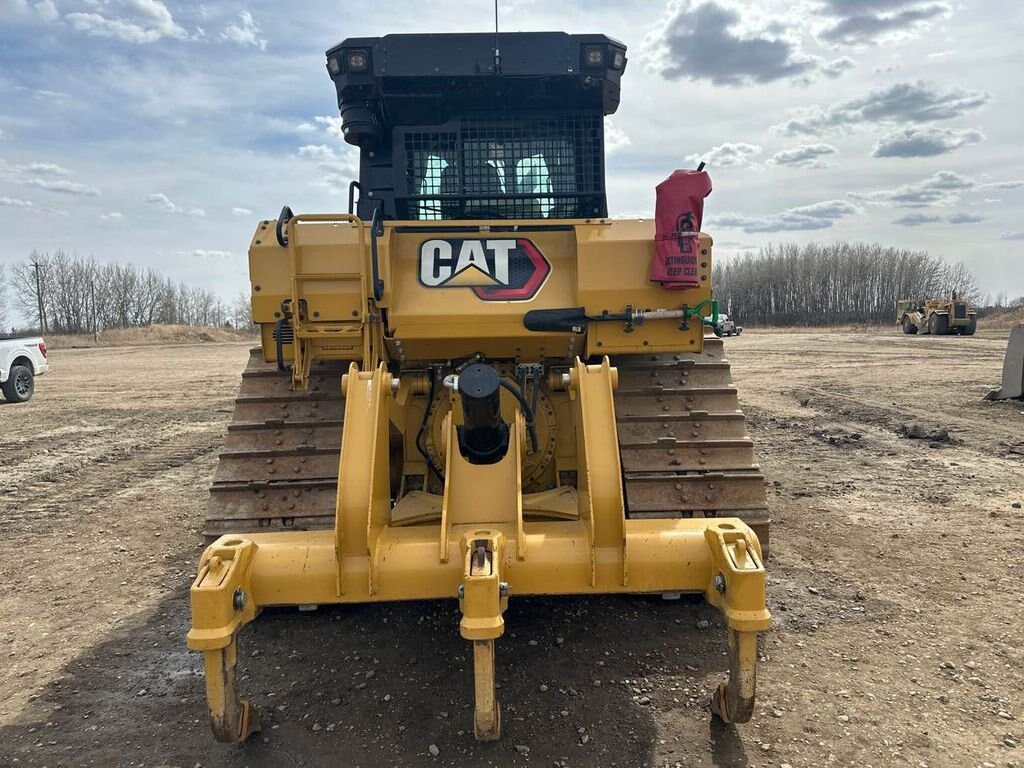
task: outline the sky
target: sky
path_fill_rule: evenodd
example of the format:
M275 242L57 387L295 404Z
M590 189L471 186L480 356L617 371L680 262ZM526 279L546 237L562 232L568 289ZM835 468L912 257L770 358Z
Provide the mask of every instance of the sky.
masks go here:
M718 258L730 258L771 242L863 241L927 251L972 267L983 293L1024 296L1024 156L1020 151L1024 110L1024 55L1020 51L1024 4L1015 0L612 0L499 0L501 31L558 30L609 34L629 46L620 109L606 121L609 208L612 216L651 216L656 185L674 169L705 161L715 183L702 227L715 237ZM348 37L424 31L465 32L493 30L493 0L377 0L371 4L339 1L194 3L154 0L0 0L0 264L24 260L30 252L62 249L103 261L127 261L230 296L248 288L246 252L257 220L275 217L285 203L298 212L344 211L357 155L341 138L334 88L324 67L324 50Z

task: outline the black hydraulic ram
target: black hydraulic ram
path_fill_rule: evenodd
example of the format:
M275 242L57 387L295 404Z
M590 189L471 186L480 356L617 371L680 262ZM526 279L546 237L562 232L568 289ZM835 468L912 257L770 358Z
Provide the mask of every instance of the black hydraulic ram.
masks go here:
M464 422L457 430L460 452L471 464L493 464L504 458L509 446L509 425L502 419L500 411L500 398L501 380L496 370L490 365L477 363L469 366L458 376L457 387L462 403Z

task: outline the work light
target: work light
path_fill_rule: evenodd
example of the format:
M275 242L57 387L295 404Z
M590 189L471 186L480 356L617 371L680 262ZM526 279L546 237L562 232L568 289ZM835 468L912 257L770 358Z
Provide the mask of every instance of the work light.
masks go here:
M587 67L600 67L604 66L605 58L605 48L591 46L584 49L584 60Z
M357 73L364 72L368 69L369 57L367 52L363 50L357 50L353 51L349 51L346 56L347 71Z

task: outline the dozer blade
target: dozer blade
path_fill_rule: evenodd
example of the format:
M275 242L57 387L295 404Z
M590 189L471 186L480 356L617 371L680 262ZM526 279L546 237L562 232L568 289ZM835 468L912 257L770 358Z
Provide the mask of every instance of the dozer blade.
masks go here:
M738 517L754 530L767 553L769 521L764 481L732 382L730 365L724 357L722 340L711 336L704 338L704 351L699 354L656 355L621 357L613 362L618 367L619 386L615 393L616 419L629 518Z
M1024 324L1017 324L1010 332L1007 349L1002 372L1001 388L990 392L985 399L992 400L1002 400L1024 397Z
M264 363L261 348L254 348L243 375L235 409L211 488L204 533L213 539L225 533L243 533L287 529L316 529L333 527L335 518L338 466L344 407L340 385L341 376L347 369L346 363L330 362L314 365L308 391L292 391L290 374L278 370L275 363Z

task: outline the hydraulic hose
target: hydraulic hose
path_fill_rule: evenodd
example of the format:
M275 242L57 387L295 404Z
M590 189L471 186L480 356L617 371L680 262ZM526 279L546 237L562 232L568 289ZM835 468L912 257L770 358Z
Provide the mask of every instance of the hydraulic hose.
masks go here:
M418 450L423 457L428 467L433 473L443 486L445 482L445 478L444 474L435 464L433 459L426 450L423 444L423 439L426 434L429 424L430 414L430 410L435 398L436 390L436 377L435 372L431 369L429 373L430 381L429 386L428 399L421 424L416 439L416 446Z
M525 416L527 429L531 442L531 453L535 453L538 449L538 443L535 425L535 415L533 410L518 387L506 379L500 379L500 385L516 397Z
M287 370L283 360L283 328L286 318L282 317L276 321L274 328L274 332L276 348L276 360L278 370L283 372Z

